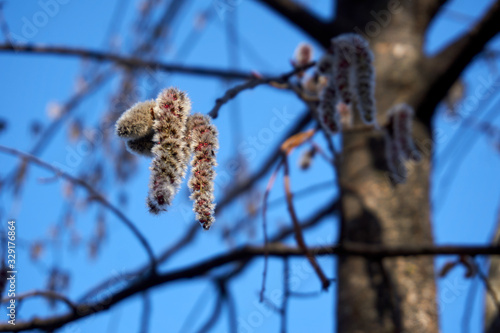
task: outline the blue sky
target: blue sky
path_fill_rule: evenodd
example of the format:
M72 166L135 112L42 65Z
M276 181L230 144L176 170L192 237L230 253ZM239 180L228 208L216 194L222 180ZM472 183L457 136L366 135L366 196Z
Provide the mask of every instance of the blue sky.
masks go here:
M113 216L106 213L107 238L96 260L89 259L85 245L70 251L68 234L63 234L58 245L47 247L38 263L30 261L28 245L32 240L45 240L64 215L63 181L41 183L38 178L52 176L48 171L31 167L20 201L14 201L10 194L2 193L0 217L4 222L8 217L16 218L20 242L18 262L18 292L45 288L48 269L55 264L72 273L68 295L75 300L86 290L105 278L137 267L147 260L144 251L126 228ZM174 29L161 54L161 61L230 69L227 48L226 24L232 14L242 48L239 55L238 69L276 74L290 70L289 61L297 44L309 40L307 36L259 4L248 0L233 1L235 7L227 7L223 15L214 2L192 0L174 23ZM438 134L432 193L434 232L438 244L474 244L487 242L495 223L500 189L497 178L498 156L491 142L481 135L465 157L459 147L449 162L438 159L446 151L456 131L461 130L466 141L479 134L447 119L441 109L435 120L435 129ZM30 123L35 120L46 126L51 122L46 110L50 103L63 102L75 91L75 80L82 72L81 59L67 57L0 53L1 118L7 121L7 129L0 134L0 144L28 151L36 140L30 134ZM121 51L129 52L133 35L129 27L137 12L138 1L60 1L58 7L43 22L44 7L38 2L7 1L4 6L4 14L12 32L20 37L30 31L28 42L99 49L105 47L108 28L117 6L123 6L116 38L122 41ZM287 129L272 132L272 141L263 134L277 114L290 114L288 125L300 117L304 107L292 94L265 87L242 93L233 103L224 106L216 123L220 132L219 175L227 172L227 163L237 149L258 140L255 156L249 162L249 169L254 171L271 151ZM110 201L118 205L120 192L125 191L129 197L124 211L149 240L156 252L175 242L193 221L185 186L170 212L158 218L149 216L144 207L149 160L140 158L133 178L125 184L117 184L110 179L105 180L105 191ZM179 282L154 289L151 294L153 307L150 332L173 331L194 332L203 324L215 301L216 292L209 280L200 279L193 281ZM256 301L261 281L263 261L257 260L229 285L237 308L240 322L253 323L252 332L275 332L279 326L279 317L262 310ZM207 113L228 86L214 79L163 73L153 73L139 84L142 99L154 96L163 87L174 85L188 92L193 102L193 111ZM427 39L426 50L430 55L462 33L483 13L491 1L463 1L451 1L433 24ZM289 306L288 332L332 332L334 290L311 299L292 299ZM228 246L220 236L220 230L235 223L244 213L241 204L223 212L212 231L199 233L193 246L181 252L161 267L162 272L186 266L227 250ZM141 297L134 297L107 312L82 320L61 330L65 332L138 332L142 307ZM60 130L40 157L47 162L66 166L65 170L76 176L96 159L104 158L102 151L92 146L87 153L88 140L81 138L75 142L68 142L66 126ZM462 278L463 272L460 267L438 282L442 313L441 324L443 332L459 332L470 281ZM109 106L109 97L119 86L118 75L75 109L74 117L81 120L86 128L94 127ZM333 182L332 170L319 158L307 172L297 168L300 149L291 156L293 190L298 190L317 183ZM466 97L474 95L474 88L498 75L484 59L479 58L465 71ZM306 218L336 195L333 186L296 200L300 219ZM292 259L291 266L299 291L318 291L320 284L303 259ZM99 207L94 204L87 208L77 207L75 225L85 244L92 236ZM178 54L179 49L192 30L196 16L207 8L212 11L212 18L203 29L189 54ZM336 220L332 219L307 233L308 244L324 244L336 239ZM34 299L23 304L21 317L52 315L44 300ZM271 259L267 289L270 293L281 288L282 261ZM279 205L269 211L270 233L288 222L285 206ZM480 287L472 315L471 332L480 331L483 295ZM319 16L331 12L330 1L307 2ZM16 158L0 155L4 173L18 164ZM333 259L321 257L320 262L329 276L335 276ZM85 149L77 166L68 165L69 153ZM498 86L482 111L482 116L498 102ZM213 331L222 332L227 329L227 308ZM278 179L269 200L283 196L282 183ZM256 219L257 237L250 241L260 245L260 219ZM462 109L470 113L479 105L473 100ZM454 171L457 176L443 185L442 179ZM500 45L497 37L489 46L498 49ZM39 22L33 31L26 22ZM268 177L258 184L264 190ZM240 245L246 238L240 236L235 241ZM64 306L57 306L56 313L65 311ZM195 304L194 315L185 320ZM223 195L223 188L219 186L217 196ZM235 113L240 126L234 127ZM322 50L314 44L317 56ZM436 260L438 268L445 259Z

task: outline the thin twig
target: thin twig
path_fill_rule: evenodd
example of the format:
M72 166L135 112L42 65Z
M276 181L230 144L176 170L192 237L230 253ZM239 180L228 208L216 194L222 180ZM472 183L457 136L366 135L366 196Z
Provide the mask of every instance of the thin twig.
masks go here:
M288 302L290 294L289 283L290 271L289 266L289 262L288 258L284 258L283 263L283 295L281 307L281 333L286 333L287 329L287 320L288 306Z
M45 290L36 290L17 295L14 297L5 298L0 301L0 303L6 303L11 301L9 300L15 300L17 303L25 299L35 297L42 297L53 300L57 300L62 302L66 304L71 310L76 311L77 307L75 303L74 303L69 299L63 295L60 294L53 291Z
M206 278L206 274L212 270L230 263L246 261L247 264L254 259L263 256L266 251L272 256L280 257L305 256L303 249L284 246L285 245L270 243L267 250L262 247L244 247L204 261L186 268L174 270L166 273L146 276L142 279L132 283L116 292L108 295L94 302L78 306L78 313L69 313L57 315L44 319L37 318L29 321L18 321L15 326L8 324L0 324L0 331L12 331L17 332L31 329L52 330L60 327L68 323L108 309L124 300L144 291L170 282L195 278ZM312 248L310 250L318 255L352 255L370 258L417 256L453 255L500 255L500 247L496 246L435 246L431 245L409 246L390 246L363 244L352 244L346 243L341 246L335 246Z
M223 300L224 302L223 297L221 292L219 289L219 293L217 297L216 304L214 305L212 313L203 325L198 331L198 333L200 333L209 332L211 328L215 325L220 317L222 310Z
M288 81L292 77L296 74L309 68L315 65L315 61L308 64L294 69L293 70L279 76L274 77L260 78L253 78L244 83L236 86L226 91L224 95L220 98L216 99L215 105L212 109L208 114L210 116L214 119L218 117L219 111L222 106L230 100L236 97L240 93L245 90L254 88L260 85L266 84L279 83L283 83Z
M202 67L188 66L177 64L170 64L154 61L143 60L137 57L129 57L116 54L79 48L73 48L58 46L50 46L27 44L0 44L0 52L32 53L39 54L49 54L56 55L75 56L85 58L90 58L97 61L103 61L112 62L119 65L131 68L148 68L154 70L202 76L214 77L226 79L249 79L252 77L248 72L230 71Z
M226 292L225 294L225 298L228 314L228 321L229 331L232 333L236 333L238 332L237 323L237 315L236 306L233 298L231 292ZM227 285L226 288L228 288Z
M290 292L289 296L291 297L302 298L310 298L317 297L321 295L321 292ZM334 281L333 279L332 281Z
M269 196L271 190L273 186L280 168L284 162L282 160L278 165L270 178L264 195L263 202L262 214L264 243L264 248L267 248L268 243L267 228L267 223L266 219L267 213L267 200ZM262 302L264 298L265 289L267 273L268 265L268 257L266 254L264 257L264 264L262 284L260 294L260 302Z
M151 315L151 301L148 290L142 293L143 307L142 313L141 316L141 320L140 333L148 333L149 331Z
M190 312L187 315L181 327L178 332L180 333L184 332L188 332L191 330L194 320L198 317L200 312L204 309L204 307L208 305L207 298L208 295L213 286L214 285L210 284L201 292L191 308ZM195 226L199 229L198 225ZM189 326L189 331L188 329Z
M482 281L485 286L488 293L492 299L497 309L497 312L500 313L500 301L496 292L489 281L487 276L483 273L478 263L473 258L473 262L476 268L476 271L478 276Z
M88 183L82 179L73 176L40 159L35 156L20 151L15 149L0 145L0 151L12 155L19 157L53 172L63 178L78 186L83 187L90 195L93 199L100 203L118 217L129 229L137 238L147 252L150 262L153 273L156 271L156 260L152 249L148 242L145 238L132 222L124 214L119 208L111 204L107 199Z
M467 293L464 309L464 311L462 317L462 333L469 333L470 331L470 320L471 320L474 308L474 300L476 295L478 284L478 280L476 279L472 279L469 289Z
M308 248L306 244L300 227L300 223L296 214L295 209L293 203L293 196L290 185L289 168L288 158L287 158L286 154L283 154L284 166L284 184L288 209L291 218L294 226L295 232L295 238L300 249L301 248L320 279L322 283L323 290L327 290L330 284L330 280L326 277L311 251Z
M12 40L10 36L10 30L4 16L3 10L3 6L5 3L4 1L0 1L0 29L2 32L5 38L8 43L12 44Z
M92 297L105 289L108 289L119 283L124 283L124 280L129 280L139 276L147 269L147 265L129 272L121 274L117 277L112 277L104 281L91 289L82 296L79 300L79 302L83 302L87 301ZM193 222L183 237L180 238L179 241L163 251L163 254L159 255L157 260L157 264L164 263L175 253L177 253L191 242L200 229L194 220ZM305 230L314 227L326 217L333 213L339 205L337 200L333 200L317 210L317 212L301 225L302 230ZM289 227L281 230L270 238L271 243L282 241L294 233L293 227Z
M293 193L294 198L296 199L309 196L307 195L316 194L317 190L332 189L331 181L327 181L315 184L303 188ZM232 225L232 226L225 231L223 236L226 237L232 235L237 232L241 230L243 226L248 224L254 217L250 216L245 216ZM275 207L284 203L286 204L286 197L282 196L272 200L269 200L266 209L271 209L269 208ZM259 205L256 209L262 209Z

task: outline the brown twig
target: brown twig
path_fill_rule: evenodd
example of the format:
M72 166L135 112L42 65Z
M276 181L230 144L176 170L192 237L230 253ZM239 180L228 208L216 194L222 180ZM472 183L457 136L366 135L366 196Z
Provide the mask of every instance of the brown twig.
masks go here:
M214 119L218 117L219 111L222 106L230 100L236 97L240 93L245 90L252 89L260 85L266 84L279 83L285 83L292 77L296 74L309 68L315 65L315 61L308 64L300 67L295 68L287 73L275 77L259 78L252 78L246 82L236 86L226 91L224 95L220 98L216 99L215 105L212 109L208 114L210 116Z
M289 213L293 223L295 231L295 238L300 249L301 248L320 279L322 283L322 289L327 290L330 284L330 282L323 272L311 251L310 251L305 242L299 220L298 220L293 203L293 195L291 190L289 172L289 167L287 155L283 154L284 168L284 186L286 195L286 199Z
M192 75L214 77L226 79L249 79L253 76L246 72L230 71L202 67L186 66L178 64L170 64L154 61L143 60L137 57L129 57L115 54L92 50L77 48L71 48L59 46L50 46L27 44L0 44L0 52L32 53L39 54L49 54L56 55L75 56L85 58L90 58L97 61L103 61L112 62L118 65L131 68L149 68L155 70L169 72L173 72Z
M483 273L479 265L473 257L472 261L475 267L478 276L481 280L485 286L486 289L488 293L492 299L497 309L497 312L500 313L500 300L496 292L489 281L487 276Z
M265 191L263 200L262 217L263 224L262 225L263 229L264 243L264 248L267 248L268 243L267 228L267 223L266 219L267 213L267 201L271 190L273 186L276 179L278 173L283 163L281 160L270 178ZM260 303L264 300L265 287L267 274L268 264L268 257L267 253L264 257L264 265L263 274L262 285L260 293Z
M305 197L311 194L316 194L316 190L332 189L331 181L326 181L320 183L314 184L310 186L305 187L293 193L294 198L298 198ZM251 216L245 216L232 225L231 227L224 232L224 237L230 236L237 232L241 230L242 227L250 222L254 218ZM286 200L285 196L284 196L268 201L266 209L280 205L284 203L286 204ZM262 209L259 205L256 209Z

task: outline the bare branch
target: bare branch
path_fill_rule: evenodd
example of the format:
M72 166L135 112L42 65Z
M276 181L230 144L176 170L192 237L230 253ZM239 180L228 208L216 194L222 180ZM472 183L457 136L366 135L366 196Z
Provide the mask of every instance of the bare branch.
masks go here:
M431 118L437 105L444 97L449 89L475 56L482 51L487 42L493 38L500 30L500 1L495 1L484 16L473 28L434 57L426 61L425 68L427 79L421 92L416 96L418 103L415 103L416 107L417 115L425 124L430 124Z
M283 261L283 295L281 307L281 333L286 333L287 329L287 321L288 307L288 303L290 295L290 288L289 284L290 272L289 261L286 257Z
M22 158L25 160L35 164L50 171L76 185L84 188L90 195L92 199L100 203L118 217L130 230L134 234L146 251L149 258L152 270L154 273L156 270L156 260L151 247L146 239L136 227L123 213L119 208L111 204L107 199L88 183L82 179L73 176L61 170L50 164L45 162L34 156L6 146L0 145L0 151L12 155Z
M288 157L283 153L284 173L284 184L286 196L286 200L289 213L294 226L295 239L298 245L303 251L322 283L323 290L327 290L330 284L330 282L322 270L318 263L313 254L307 246L304 239L302 231L293 203L293 197L290 184L289 167Z
M334 21L331 23L322 21L322 20L314 15L300 4L298 2L290 0L258 0L267 6L318 41L325 47L329 45L330 38L347 30L346 28L341 26L338 22Z
M118 65L130 68L148 68L161 71L212 77L227 79L251 79L251 75L247 72L231 71L201 67L187 66L176 64L170 64L154 61L148 61L135 57L128 57L115 54L92 50L77 48L71 48L59 46L49 46L26 44L0 44L0 52L32 53L39 54L74 56L85 58L90 58L97 61L101 61L112 62Z
M266 78L253 78L242 84L236 86L226 91L224 95L220 98L216 99L216 103L212 110L207 114L214 119L218 117L219 109L226 103L230 100L234 98L241 92L248 89L252 89L260 85L267 84L280 84L285 83L292 77L296 74L314 66L315 62L308 63L309 64L295 68L295 69L279 76Z
M497 314L500 314L500 300L496 292L489 281L487 276L482 272L481 268L476 261L476 260L473 259L473 263L475 267L478 276L481 280L485 286L488 293L491 297L497 309Z
M57 300L62 302L66 304L71 310L76 311L77 308L75 303L74 303L65 296L50 290L35 290L18 295L14 297L5 298L0 301L0 303L6 303L13 299L17 302L19 302L28 298L37 297L42 297L53 300Z
M269 255L279 257L304 256L304 251L300 248L295 248L275 243L269 245L267 250L262 247L247 246L225 254L220 255L183 269L176 270L162 274L150 275L133 283L121 290L104 298L97 302L79 305L76 313L68 313L44 319L36 318L30 321L22 322L16 322L15 326L4 324L0 325L0 331L7 330L17 332L32 329L50 330L58 328L68 323L108 309L118 303L146 290L174 281L203 277L211 270L228 264L243 261L249 261L262 256L268 251ZM434 246L430 245L412 246L390 246L347 243L341 246L334 246L311 248L310 250L317 255L352 255L373 258L392 257L449 255L500 255L500 247L496 246Z
M280 143L273 149L273 153L269 156L258 170L249 178L240 182L228 190L225 197L219 202L216 208L216 212L222 210L234 200L253 186L258 181L265 176L275 163L279 159L281 155L280 147L282 142L292 135L297 133L307 126L312 119L310 112L305 112L303 116L290 128L278 142Z
M141 320L140 333L148 333L150 325L152 308L151 307L151 301L148 290L142 293L142 295L143 307L141 315Z
M262 221L264 241L264 248L267 248L268 243L267 228L267 203L269 195L276 179L278 173L284 161L280 161L280 162L273 173L270 178L264 194L262 212ZM268 266L268 256L269 255L265 254L264 259L264 265L262 283L260 294L260 302L263 302L264 298Z

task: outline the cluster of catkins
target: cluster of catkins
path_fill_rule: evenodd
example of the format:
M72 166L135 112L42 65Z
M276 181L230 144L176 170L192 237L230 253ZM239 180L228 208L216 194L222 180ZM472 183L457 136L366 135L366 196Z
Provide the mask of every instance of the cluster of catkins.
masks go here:
M385 154L390 175L392 180L397 183L405 182L407 175L407 171L404 162L410 160L417 162L422 158L415 146L412 137L412 121L414 114L414 110L408 105L403 103L393 106L388 112L388 122L385 128Z
M318 109L318 119L321 125L328 133L333 134L337 133L341 127L352 127L352 110L358 110L361 120L366 124L374 124L376 120L376 110L374 94L375 78L373 63L374 57L367 41L358 34L349 33L341 35L332 39L331 44L325 55L319 60L316 66L318 75L327 77L327 82L320 92L320 99ZM388 122L385 128L386 158L392 181L398 183L404 182L407 176L407 172L404 162L410 160L419 161L421 157L413 142L411 134L412 121L414 113L412 108L406 104L398 104L388 111ZM311 55L312 51L305 50L305 46L301 44L296 52L296 59L300 55Z
M191 198L194 202L194 209L197 219L207 231L214 221L214 184L216 160L215 154L218 148L218 132L209 117L198 113L191 115L191 103L186 93L175 88L169 88L160 92L156 100L152 100L137 103L124 113L118 120L116 124L116 134L126 140L126 144L130 151L153 158L150 168L151 172L147 205L151 214L158 214L166 209L172 202L186 174L190 159L192 171L188 184L191 191Z
M328 83L321 93L318 114L320 123L327 132L334 134L340 130L341 124L347 127L352 119L351 113L354 107L359 111L361 120L367 124L373 124L375 120L376 108L375 109L374 88L375 84L372 52L367 41L359 35L352 33L341 35L332 39L331 44L325 55L317 62L317 70L319 74L327 77Z

